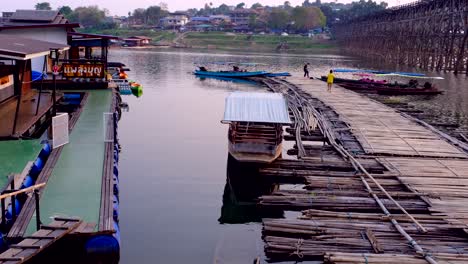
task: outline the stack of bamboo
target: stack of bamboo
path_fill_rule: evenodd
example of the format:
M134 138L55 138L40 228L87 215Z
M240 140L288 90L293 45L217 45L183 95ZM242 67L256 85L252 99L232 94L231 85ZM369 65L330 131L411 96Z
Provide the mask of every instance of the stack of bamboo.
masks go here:
M427 264L427 261L423 258L419 256L415 256L398 254L379 254L357 253L328 252L327 252L324 257L324 262L331 264L365 264L400 264L404 263L419 264ZM464 264L468 263L468 255L464 254L434 254L433 256L438 264Z
M273 192L271 195L260 196L258 204L265 207L274 207L282 209L298 210L309 209L335 210L342 211L344 210L353 212L366 211L379 211L379 207L374 199L369 197L358 196L356 191L349 189L345 189L326 192L327 191L319 192L296 190L285 190ZM399 202L407 211L416 212L422 212L427 211L427 204L418 198L407 197L404 199L400 199ZM389 210L398 210L394 203L387 199L382 199L382 201Z
M396 232L393 226L383 214L373 213L351 213L316 210L308 210L303 212L303 216L296 220L273 219L264 221L263 233L266 244L265 250L267 255L272 258L279 257L289 257L293 259L317 259L330 252L353 253L358 255L363 253L370 254L406 254L408 258L412 258L416 255L404 238ZM399 221L401 226L418 242L425 251L449 254L468 254L468 241L464 232L460 232L463 225L455 225L446 223L442 217L436 217L428 215L413 215L427 229L428 233L421 233L415 225L404 215L392 216ZM385 263L386 255L375 255L384 257L381 263ZM331 263L336 260L331 259Z

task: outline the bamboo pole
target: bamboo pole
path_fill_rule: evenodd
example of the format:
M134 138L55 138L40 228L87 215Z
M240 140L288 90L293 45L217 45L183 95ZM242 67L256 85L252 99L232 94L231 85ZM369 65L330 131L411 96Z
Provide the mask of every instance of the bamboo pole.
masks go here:
M46 183L42 183L38 184L16 191L13 192L0 195L0 200L3 199L17 195L22 193L26 193L34 190L37 189L44 187Z

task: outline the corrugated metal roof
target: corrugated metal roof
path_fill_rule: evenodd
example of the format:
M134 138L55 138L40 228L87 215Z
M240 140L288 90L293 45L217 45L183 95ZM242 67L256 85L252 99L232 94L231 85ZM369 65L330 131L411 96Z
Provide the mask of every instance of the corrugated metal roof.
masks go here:
M58 11L54 10L16 10L16 12L12 14L11 19L10 17L11 20L32 21L39 21L50 22L54 20L58 15Z
M13 35L0 34L0 58L5 58L21 60L25 60L42 56L48 55L51 49L67 50L69 47L68 45L56 43L37 40L20 37Z
M225 110L223 122L235 121L244 122L258 122L269 123L290 124L291 122L286 101L282 95L278 93L240 92L233 92L226 99Z

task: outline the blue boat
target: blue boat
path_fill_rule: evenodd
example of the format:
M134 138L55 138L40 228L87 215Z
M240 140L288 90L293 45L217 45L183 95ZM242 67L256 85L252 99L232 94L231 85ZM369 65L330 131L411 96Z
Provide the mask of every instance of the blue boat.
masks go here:
M265 71L244 72L226 71L204 71L196 70L194 73L195 75L204 76L224 77L233 78L239 78L252 77L265 76L269 73Z
M292 75L288 72L279 72L277 73L269 73L265 76L270 77L288 77Z

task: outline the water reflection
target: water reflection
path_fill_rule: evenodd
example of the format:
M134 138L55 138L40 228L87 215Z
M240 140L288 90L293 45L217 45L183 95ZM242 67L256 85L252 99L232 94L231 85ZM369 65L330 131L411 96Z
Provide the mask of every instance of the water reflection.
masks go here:
M237 161L230 155L228 155L226 184L224 189L223 200L223 204L221 210L221 215L218 221L222 224L228 223L231 224L237 224L253 222L261 222L263 218L283 218L283 211L279 210L273 210L259 207L257 204L257 198L265 194L269 194L278 189L279 186L266 180L266 178L259 175L258 171L260 165L252 163L241 163Z
M124 98L133 110L123 115L119 127L119 135L123 150L120 159L121 212L120 217L122 243L121 248L121 263L251 263L253 259L263 253L260 222L262 217L283 217L283 212L272 213L260 211L254 204L255 198L272 190L272 186L256 177L255 168L240 168L226 159L227 147L227 127L219 122L223 117L225 96L232 91L257 91L265 88L252 84L196 78L193 74L194 62L205 61L246 61L263 63L269 66L258 66L259 70L267 70L277 72L287 71L296 74L301 74L304 61L311 62L311 76L317 77L326 73L333 67L364 68L394 70L390 68L337 55L298 55L276 54L207 53L182 51L170 52L160 52L136 50L112 50L110 59L123 62L131 68L130 77L143 85L146 95L139 98L132 96ZM412 97L401 97L402 101L416 105L427 113L467 124L468 103L468 82L465 77L443 74L444 80L439 87L446 92L440 96L428 98ZM410 71L402 68L397 71Z

